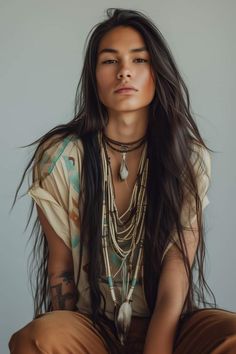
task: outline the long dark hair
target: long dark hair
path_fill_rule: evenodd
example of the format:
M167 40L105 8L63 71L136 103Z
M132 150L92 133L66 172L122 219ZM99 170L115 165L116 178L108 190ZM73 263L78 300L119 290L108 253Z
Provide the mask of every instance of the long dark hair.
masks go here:
M149 51L156 84L155 96L149 106L148 143L149 167L147 185L147 206L145 224L144 263L144 287L147 301L151 314L154 308L161 269L161 259L165 248L171 239L173 229L175 229L178 237L176 244L182 255L189 281L189 288L185 303L188 312L200 305L213 305L206 300L209 294L213 297L215 307L215 298L204 278L204 260L205 256L204 229L201 200L199 196L197 177L190 159L193 153L193 145L197 144L212 152L205 144L191 113L189 93L166 42L161 33L150 19L142 13L134 10L108 8L107 13L108 18L94 26L89 33L87 46L81 75L76 92L74 117L69 123L56 126L40 138L27 146L38 144L37 149L25 169L14 198L13 207L27 171L35 166L35 156L39 147L56 134L60 134L53 141L64 138L70 134L74 134L83 141L84 150L83 176L87 175L84 181L84 212L81 224L81 245L83 245L83 235L88 235L90 248L89 253L90 260L88 276L89 280L92 309L92 318L97 324L102 298L98 283L100 271L99 254L101 243L101 217L102 195L102 174L97 133L105 127L108 121L108 116L106 108L99 99L97 89L95 72L98 48L100 41L106 33L117 26L130 26L137 30L142 36ZM34 235L34 243L30 268L37 272L31 278L31 283L34 299L34 317L45 311L53 310L49 295L49 289L47 269L48 245L40 224L37 217L34 223L30 238ZM180 217L183 206L185 189L193 197L195 201L199 235L199 241L196 255L192 268L188 262L183 234L184 229ZM194 268L198 275L194 281L192 273ZM32 200L30 215L27 226L31 217L34 205Z

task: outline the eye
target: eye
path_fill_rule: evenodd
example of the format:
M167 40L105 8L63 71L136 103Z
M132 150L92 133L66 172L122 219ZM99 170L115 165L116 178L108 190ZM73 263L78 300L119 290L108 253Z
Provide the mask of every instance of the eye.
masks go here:
M111 63L109 62L114 62L116 60L109 59L111 60L106 60L102 62L102 64Z
M149 61L143 58L137 58L134 60L137 60L139 62L147 62Z
M140 63L147 62L148 62L148 60L143 58L135 58L134 61L138 61L139 63L142 62ZM115 59L108 59L110 60L106 60L101 63L103 64L110 64L116 61Z

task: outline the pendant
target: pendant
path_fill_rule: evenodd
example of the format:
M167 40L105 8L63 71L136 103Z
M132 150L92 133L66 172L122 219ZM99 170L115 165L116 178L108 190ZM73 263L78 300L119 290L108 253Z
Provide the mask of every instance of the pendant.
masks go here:
M122 160L121 162L119 174L120 178L122 181L126 180L126 177L127 179L129 173L128 172L128 168L126 164L125 157L126 159L126 152L123 152L122 155Z
M122 305L118 308L116 313L115 316L115 323L118 337L122 345L125 345L125 341L126 341L129 329L131 324L132 314L132 309L131 304L130 302L126 300L126 301L122 303Z

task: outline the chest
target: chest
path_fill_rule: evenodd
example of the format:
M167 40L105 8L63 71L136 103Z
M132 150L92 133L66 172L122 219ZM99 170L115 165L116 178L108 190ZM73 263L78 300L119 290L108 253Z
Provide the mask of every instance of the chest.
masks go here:
M127 165L129 173L128 178L124 181L119 180L119 175L120 165L121 159L111 159L111 168L113 180L113 188L115 203L118 212L118 216L121 217L129 208L131 204L132 200L132 196L137 178L137 176L139 169L139 159L127 159Z

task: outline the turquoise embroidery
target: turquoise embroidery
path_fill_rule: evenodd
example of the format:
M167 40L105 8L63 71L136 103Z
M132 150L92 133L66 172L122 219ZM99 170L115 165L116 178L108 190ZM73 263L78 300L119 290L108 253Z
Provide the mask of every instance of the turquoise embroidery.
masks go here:
M73 236L72 237L71 242L72 248L73 248L77 247L80 241L79 236L80 235L75 235Z
M72 137L66 137L62 142L59 149L58 149L57 153L51 160L51 162L48 168L48 173L51 174L56 163L59 158L63 152L70 141L71 141Z
M78 193L79 193L80 188L79 181L79 177L78 170L77 172L74 164L71 158L67 156L63 156L64 161L68 172L68 177L71 184L74 190Z

